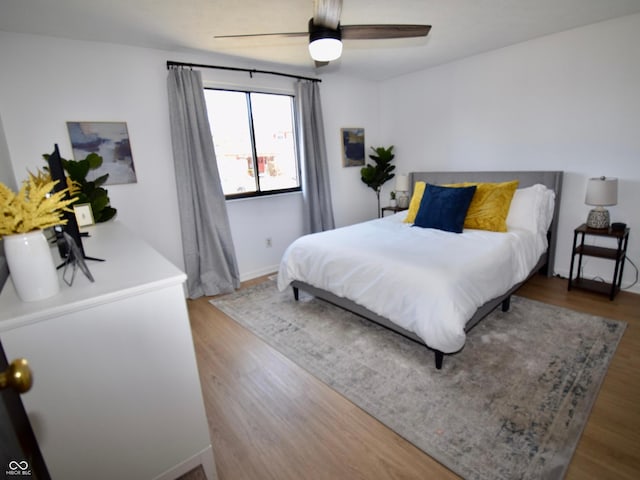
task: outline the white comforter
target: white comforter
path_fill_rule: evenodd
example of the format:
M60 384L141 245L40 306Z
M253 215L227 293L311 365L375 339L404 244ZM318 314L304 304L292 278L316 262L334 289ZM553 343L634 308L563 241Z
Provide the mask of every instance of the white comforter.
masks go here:
M471 229L459 234L411 226L402 222L405 214L399 214L325 232L303 236L291 244L281 260L278 277L278 288L282 291L295 279L355 302L419 336L430 347L448 354L457 351L465 344L465 324L484 303L504 293L514 285L526 278L547 246L545 236L514 228L505 234Z

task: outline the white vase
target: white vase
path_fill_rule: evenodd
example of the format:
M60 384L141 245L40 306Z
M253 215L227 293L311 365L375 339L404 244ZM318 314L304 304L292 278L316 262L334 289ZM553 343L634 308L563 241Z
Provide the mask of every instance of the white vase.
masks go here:
M38 230L26 233L3 236L5 254L11 278L20 299L26 302L36 301L51 297L59 292L60 287L57 273L50 247L42 231Z

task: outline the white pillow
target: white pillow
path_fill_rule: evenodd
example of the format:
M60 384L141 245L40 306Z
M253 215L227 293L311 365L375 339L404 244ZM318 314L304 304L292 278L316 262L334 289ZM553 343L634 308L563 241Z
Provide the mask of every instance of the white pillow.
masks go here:
M555 197L554 191L541 184L537 184L532 186L516 190L512 200L506 222L508 229L517 228L525 229L535 233L546 233L549 227L553 217Z

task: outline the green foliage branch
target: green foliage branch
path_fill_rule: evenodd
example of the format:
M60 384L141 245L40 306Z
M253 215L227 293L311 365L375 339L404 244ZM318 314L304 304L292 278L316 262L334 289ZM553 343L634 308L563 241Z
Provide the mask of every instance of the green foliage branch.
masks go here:
M105 222L113 218L118 211L110 205L110 201L107 190L102 185L108 180L109 173L100 176L93 180L87 180L87 176L90 171L99 168L103 162L103 158L99 155L95 153L89 153L86 158L78 161L74 160L61 159L63 167L67 173L69 179L73 184L70 189L76 197L74 204L83 204L90 203L95 223ZM43 157L48 160L49 155L45 154Z
M396 168L391 163L395 156L393 152L394 146L392 145L388 147L371 147L374 153L369 155L369 159L373 160L373 164L367 164L361 170L361 180L369 187L375 191L377 199L378 212L378 216L381 217L380 200L380 192L384 184L395 176L393 172Z

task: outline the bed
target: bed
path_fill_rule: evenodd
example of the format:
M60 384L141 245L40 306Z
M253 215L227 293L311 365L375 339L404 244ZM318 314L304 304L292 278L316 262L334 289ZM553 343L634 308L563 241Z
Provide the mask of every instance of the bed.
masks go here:
M412 200L409 211L333 230L300 237L287 248L280 263L277 284L280 291L292 287L297 301L300 289L371 320L423 344L434 351L436 369L442 369L444 354L453 354L463 348L468 331L498 306L507 312L511 294L534 273L542 272L552 276L557 237L557 227L563 175L560 171L506 171L502 172L415 172L410 174L410 185L418 190L410 192ZM432 207L440 205L448 218L452 197L445 197L444 203L431 203L420 212L420 208L441 194L478 199L493 187L511 189L509 201L504 203L500 229L470 222L471 210L488 212L476 203L465 211L464 228L457 224L458 231L430 223L437 211ZM425 212L431 212L425 223ZM490 224L495 215L491 211Z

